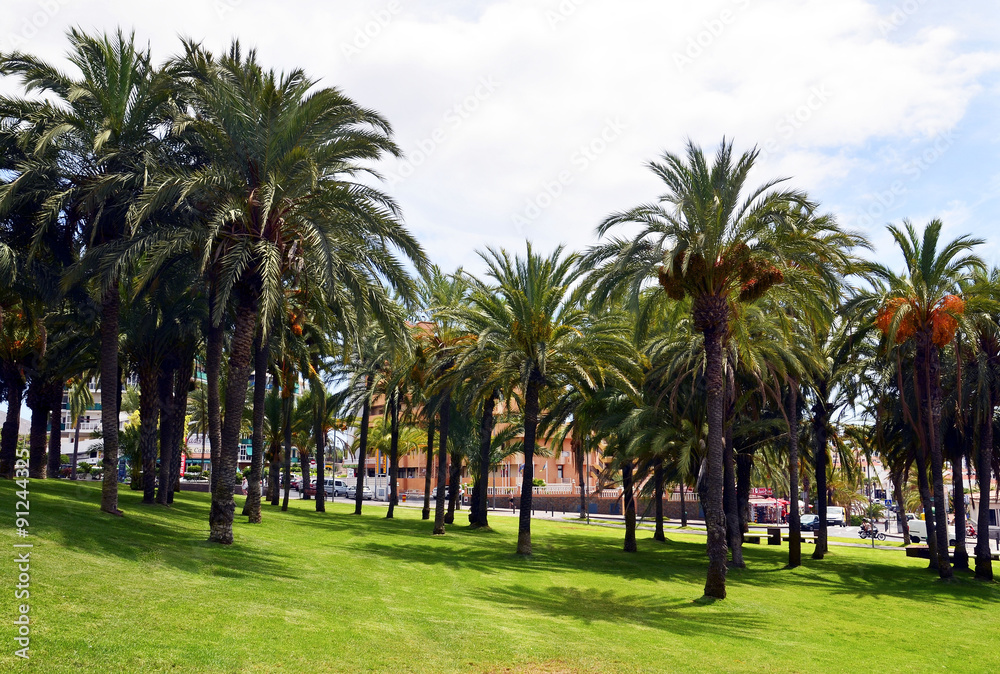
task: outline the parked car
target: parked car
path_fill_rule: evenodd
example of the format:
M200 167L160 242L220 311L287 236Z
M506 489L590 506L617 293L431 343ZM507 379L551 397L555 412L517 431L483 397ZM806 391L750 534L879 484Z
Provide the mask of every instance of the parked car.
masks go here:
M301 484L301 477L297 476L292 476L290 479L290 488L296 490L300 490Z
M362 500L374 500L374 495L371 489L366 484L362 491ZM348 488L346 495L348 499L355 499L357 493L356 489L356 485L353 485Z
M800 530L805 531L818 531L820 521L818 515L814 514L803 514L800 518Z
M326 478L324 479L326 495L334 497L339 496L347 496L349 487L346 480L334 478Z

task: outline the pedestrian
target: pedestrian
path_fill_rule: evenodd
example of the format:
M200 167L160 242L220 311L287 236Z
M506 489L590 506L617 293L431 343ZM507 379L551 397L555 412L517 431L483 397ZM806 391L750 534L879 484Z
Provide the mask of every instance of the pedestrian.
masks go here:
M509 499L509 504L513 514L515 511L515 504L513 495L511 495Z
M248 480L246 476L244 476L242 484L242 488L243 492L244 495L248 494L248 487L249 485Z

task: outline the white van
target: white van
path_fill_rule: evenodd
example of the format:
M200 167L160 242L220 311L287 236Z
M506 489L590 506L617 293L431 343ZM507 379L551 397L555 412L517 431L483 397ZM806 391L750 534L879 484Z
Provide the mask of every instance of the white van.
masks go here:
M926 521L911 513L907 513L907 527L909 531L911 543L927 543L927 530ZM956 545L956 536L954 526L950 525L947 528L949 544L951 546Z
M826 509L826 517L828 526L846 526L846 512L844 507L836 506L830 506L828 505Z
M991 501L989 505L989 529L988 536L993 537L1000 535L1000 502ZM973 499L970 508L970 516L969 521L973 526L978 527L979 503L979 499Z
M325 491L327 495L333 497L340 496L347 497L348 484L345 480L337 478L324 478Z

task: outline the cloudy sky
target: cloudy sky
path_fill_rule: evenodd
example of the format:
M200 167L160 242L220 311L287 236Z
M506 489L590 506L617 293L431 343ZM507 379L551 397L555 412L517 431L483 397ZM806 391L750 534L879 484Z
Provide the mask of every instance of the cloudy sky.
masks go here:
M479 269L475 251L489 245L521 250L527 238L546 249L561 243L577 250L595 242L594 227L609 213L655 198L662 191L644 164L664 151L681 152L688 137L708 150L729 136L741 150L757 145L763 150L756 181L787 175L848 226L868 232L882 260L896 261L884 225L907 217L919 224L941 216L951 237L970 232L988 240L980 251L989 263L1000 263L1000 232L996 231L1000 177L1000 42L1000 15L992 1L867 0L377 0L373 1L267 0L103 0L17 0L0 17L0 50L21 49L58 61L66 51L65 29L133 29L161 60L176 52L180 34L222 51L233 37L258 48L263 61L278 69L299 67L387 116L407 157L381 165L387 189L402 205L407 223L446 271L460 265Z

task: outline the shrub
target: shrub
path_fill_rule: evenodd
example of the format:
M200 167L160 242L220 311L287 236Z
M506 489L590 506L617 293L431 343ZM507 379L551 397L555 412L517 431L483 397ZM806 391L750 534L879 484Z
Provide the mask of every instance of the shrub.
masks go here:
M202 466L198 464L194 464L187 467L187 473L202 473Z
M82 463L77 466L77 473L89 474L92 468L91 464L87 463Z
M849 526L861 526L863 522L862 516L852 514L849 519Z
M542 487L546 486L546 483L544 479L539 478L535 478L532 482L532 485L538 487Z

